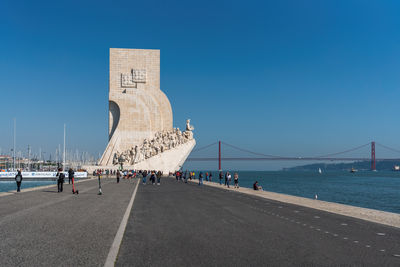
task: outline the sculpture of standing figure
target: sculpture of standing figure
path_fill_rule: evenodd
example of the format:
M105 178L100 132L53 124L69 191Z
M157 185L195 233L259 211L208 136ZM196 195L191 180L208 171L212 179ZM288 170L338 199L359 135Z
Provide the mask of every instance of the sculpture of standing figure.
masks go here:
M186 131L184 132L184 136L189 140L193 139L193 135L192 130L193 132L194 128L191 124L190 126L190 120L189 118L186 122Z
M119 157L118 152L116 153L114 153L113 160L113 165L114 165L118 164L118 161Z
M195 128L191 125L190 124L190 119L187 119L186 124L186 131L193 131L194 129Z

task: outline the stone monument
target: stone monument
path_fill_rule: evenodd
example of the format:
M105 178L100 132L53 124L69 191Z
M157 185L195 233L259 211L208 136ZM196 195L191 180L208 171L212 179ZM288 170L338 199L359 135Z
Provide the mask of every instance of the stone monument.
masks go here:
M101 168L115 169L121 166L124 168L150 170L161 170L166 174L180 169L196 143L193 134L194 127L190 125L190 120L187 120L185 132L173 127L173 116L171 106L167 97L160 89L160 51L143 49L120 49L110 48L109 92L109 142L99 162Z

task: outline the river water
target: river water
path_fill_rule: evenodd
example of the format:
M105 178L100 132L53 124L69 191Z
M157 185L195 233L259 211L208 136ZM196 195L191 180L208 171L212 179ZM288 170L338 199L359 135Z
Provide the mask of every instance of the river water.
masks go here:
M253 183L257 180L264 190L308 198L313 198L317 194L319 200L340 203L355 206L387 211L396 213L400 213L400 172L358 172L354 173L346 172L325 172L321 174L317 172L277 171L239 171L239 186L252 188ZM218 183L218 172L213 172L213 181ZM233 184L233 175L234 171L230 171L232 175L232 180L231 184ZM195 176L198 177L198 171Z
M50 185L54 184L55 186L57 183L56 181L52 181L48 180L44 181L29 181L23 180L21 186L21 190L28 188L40 186ZM0 181L0 192L7 192L12 190L16 190L16 182L14 181Z

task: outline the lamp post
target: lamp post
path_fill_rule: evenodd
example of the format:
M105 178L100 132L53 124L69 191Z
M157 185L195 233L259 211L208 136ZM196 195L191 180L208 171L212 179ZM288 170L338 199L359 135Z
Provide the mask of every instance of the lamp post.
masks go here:
M28 171L31 171L30 164L30 151L31 153L30 145L28 145Z

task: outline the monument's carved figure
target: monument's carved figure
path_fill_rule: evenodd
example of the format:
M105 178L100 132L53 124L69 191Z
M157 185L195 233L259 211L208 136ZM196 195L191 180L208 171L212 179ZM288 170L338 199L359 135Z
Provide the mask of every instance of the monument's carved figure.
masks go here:
M112 49L110 51L109 103L109 142L98 165L111 167L122 165L127 168L160 170L166 172L178 170L183 164L195 144L193 133L194 127L190 125L190 119L186 123L186 130L182 132L177 128L173 128L172 109L166 96L160 89L160 50L126 49Z
M193 127L187 127L187 130L183 132L176 128L169 132L167 131L161 131L156 133L154 138L150 140L144 139L143 144L133 146L129 149L122 152L123 153L115 152L113 159L113 165L121 164L126 165L133 165L142 161L149 158L162 153L168 150L175 148L192 140L193 140L193 132L192 134Z

